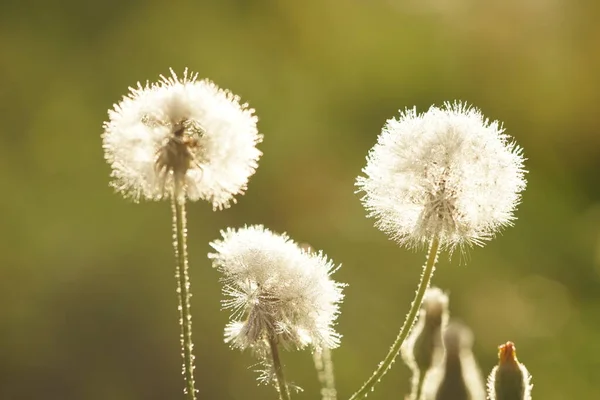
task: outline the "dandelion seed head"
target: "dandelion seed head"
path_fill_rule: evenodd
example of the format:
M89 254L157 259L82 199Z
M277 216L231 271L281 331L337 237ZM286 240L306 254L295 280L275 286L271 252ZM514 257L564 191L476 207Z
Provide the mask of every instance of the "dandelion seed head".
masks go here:
M161 77L160 82L130 88L130 93L109 111L109 120L104 123L103 146L106 160L112 167L112 184L118 192L137 201L141 199L158 200L172 196L176 188L178 197L186 198L191 201L208 200L217 209L227 208L235 200L234 196L245 191L249 177L254 173L261 153L255 146L263 139L256 128L257 118L247 104L240 104L240 98L220 88L208 80L198 80L196 74L189 74L186 69L181 79L171 69L171 77Z
M223 308L231 310L231 319L225 329L225 341L240 349L252 348L262 350L270 334L284 347L301 349L309 345L317 349L322 347L333 348L339 345L340 336L333 328L339 312L339 305L343 298L342 290L344 285L333 281L329 276L338 268L323 253L313 253L303 250L285 234L278 235L259 225L222 231L222 239L210 243L216 252L208 254L214 265L223 275L223 292L226 298L223 302Z
M370 216L376 218L376 226L402 245L413 247L429 243L436 234L442 247L452 250L458 246L482 245L500 229L511 224L515 218L513 213L519 202L526 185L522 151L504 131L497 121L489 122L478 109L457 102L444 104L441 108L433 106L425 113L418 114L414 108L401 112L400 117L388 120L374 147L370 150L363 176L357 178L357 188L364 193L362 201Z

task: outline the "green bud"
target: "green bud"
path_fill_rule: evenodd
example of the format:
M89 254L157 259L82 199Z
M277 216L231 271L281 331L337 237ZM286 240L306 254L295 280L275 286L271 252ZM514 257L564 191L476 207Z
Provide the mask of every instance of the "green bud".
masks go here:
M439 288L432 288L427 291L422 308L421 317L423 320L423 327L420 331L420 334L416 337L413 349L413 356L418 368L424 372L430 369L434 363L434 353L442 347L442 328L445 328L448 318L448 297Z
M446 325L448 320L448 297L440 288L431 288L427 290L420 312L419 319L402 349L402 355L405 362L413 372L412 383L412 391L410 399L416 399L420 398L424 377L429 370L442 360L443 355L442 332Z
M471 349L473 342L473 336L469 328L457 322L451 322L444 334L444 344L446 352L444 363L438 368L441 376L435 392L435 400L483 400L485 397L484 387L482 377Z
M515 345L511 341L507 343L499 346L499 363L492 371L489 376L487 385L488 389L488 395L490 400L531 400L531 390L533 385L531 383L531 376L525 366L517 360Z

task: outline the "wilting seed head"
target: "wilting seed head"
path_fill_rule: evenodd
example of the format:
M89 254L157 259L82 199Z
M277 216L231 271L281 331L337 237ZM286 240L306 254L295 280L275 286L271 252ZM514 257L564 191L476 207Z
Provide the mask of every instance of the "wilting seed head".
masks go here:
M330 275L338 268L321 252L315 253L303 250L286 235L278 235L258 225L239 229L222 231L222 239L210 243L216 252L208 255L217 269L223 273L224 295L223 308L232 310L231 319L225 330L225 341L240 349L251 348L260 352L265 346L266 339L270 338L287 347L303 348L308 345L318 348L333 348L338 346L340 337L333 328L343 296L342 289L344 285L331 280Z
M494 367L488 378L487 387L489 400L510 400L514 399L523 400L531 400L531 391L533 386L531 382L531 376L525 366L517 360L516 349L512 342L508 342L499 346L499 354L498 352L499 361L498 365Z
M255 146L263 139L256 127L257 118L246 104L240 104L238 97L206 80L197 80L197 74L188 74L187 69L181 79L171 70L171 77L161 76L160 82L134 88L109 112L109 120L104 123L103 144L106 159L112 168L112 184L119 192L137 201L141 198L156 200L175 195L180 199L186 198L192 201L201 199L210 201L215 209L227 208L235 200L233 196L245 191L249 177L255 172L261 153Z
M498 229L512 224L514 219L513 212L520 201L520 194L525 188L524 172L522 150L505 134L497 121L490 123L478 109L456 102L446 103L440 108L433 106L425 113L418 114L414 108L400 113L400 118L388 120L374 147L370 150L363 176L357 178L357 186L364 194L362 200L371 217L375 217L379 228L403 245L414 246L430 242L434 235L438 237L442 246L451 250L457 246L477 244L482 245L484 241L491 239Z

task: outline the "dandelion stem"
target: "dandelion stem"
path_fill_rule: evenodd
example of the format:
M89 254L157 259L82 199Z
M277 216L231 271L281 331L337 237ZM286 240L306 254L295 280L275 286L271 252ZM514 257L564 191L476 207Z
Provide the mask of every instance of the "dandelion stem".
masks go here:
M280 360L278 347L277 345L276 338L272 335L269 334L267 340L269 343L274 368L277 382L277 388L279 395L280 400L290 400L289 390L284 377L283 367Z
M173 241L177 265L175 275L177 283L178 308L179 312L180 336L180 342L182 351L183 365L182 373L185 381L184 393L187 400L196 400L196 393L194 379L194 361L192 335L192 321L190 301L191 296L186 240L187 235L185 205L185 200L180 199L178 195L178 185L176 185L172 198L173 226Z
M417 318L426 291L429 286L432 277L435 270L435 266L439 249L439 239L436 235L431 241L426 263L423 268L420 282L418 286L414 300L398 335L385 358L372 375L357 392L353 394L350 400L356 400L366 397L370 391L373 391L375 386L390 368L398 355L402 345L408 336Z
M337 392L335 386L333 367L333 363L331 357L331 350L325 347L320 350L314 352L313 357L316 370L317 370L318 378L321 384L321 392L322 400L336 400L337 396Z

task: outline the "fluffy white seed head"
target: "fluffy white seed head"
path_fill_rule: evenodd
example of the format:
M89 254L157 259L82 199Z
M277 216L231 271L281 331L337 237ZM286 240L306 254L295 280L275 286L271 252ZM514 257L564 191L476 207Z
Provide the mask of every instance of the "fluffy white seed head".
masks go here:
M340 336L333 328L343 296L342 291L344 285L331 280L330 275L338 268L321 252L315 253L303 250L285 234L278 235L259 225L222 231L222 239L210 243L216 252L208 255L214 265L223 275L224 308L232 311L231 319L225 330L225 341L240 349L250 348L261 351L269 335L285 346L301 349L310 344L314 349L338 347Z
M261 153L255 146L263 139L256 129L257 118L247 104L240 104L238 97L206 80L197 80L197 75L185 72L181 79L171 70L171 77L161 76L160 82L130 88L130 93L109 111L109 120L104 123L103 144L106 159L112 168L112 185L124 195L137 201L141 198L157 200L172 196L175 191L178 198L195 201L200 199L210 201L215 209L225 208L235 201L234 196L245 191L249 177L254 173Z
M418 114L414 108L400 113L400 118L388 120L374 147L370 150L363 176L357 178L357 186L364 194L362 200L371 217L376 217L376 226L402 245L415 246L427 243L437 234L442 247L450 249L474 244L481 245L501 228L511 225L515 218L513 214L525 185L522 149L507 136L497 121L489 122L478 109L459 103L446 103L440 108L433 106L425 113Z

